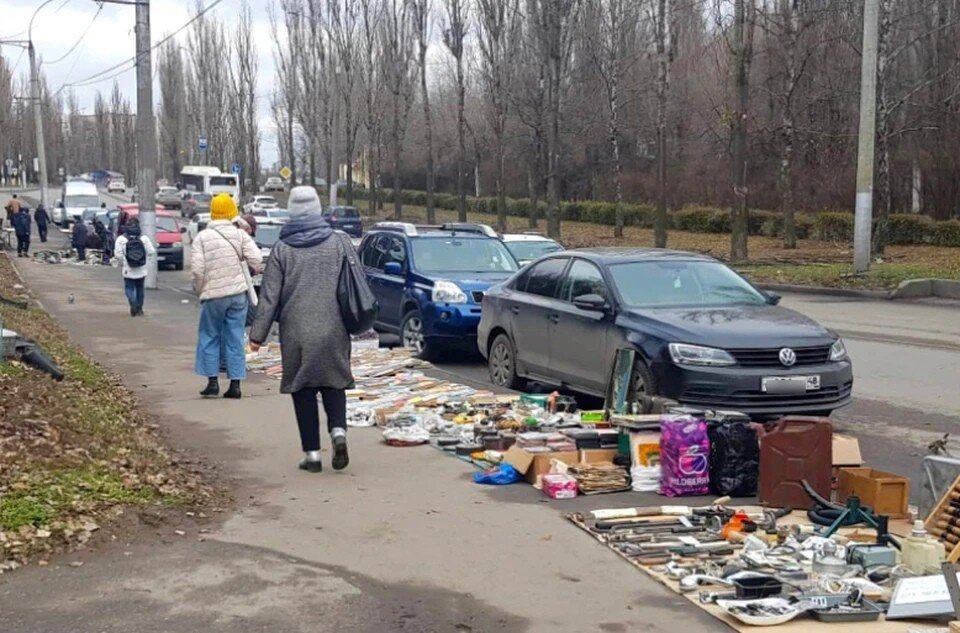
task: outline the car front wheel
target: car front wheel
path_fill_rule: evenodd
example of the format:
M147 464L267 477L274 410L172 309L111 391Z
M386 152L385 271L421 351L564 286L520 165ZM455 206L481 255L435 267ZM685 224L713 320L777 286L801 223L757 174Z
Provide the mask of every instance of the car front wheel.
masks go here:
M652 397L658 395L658 389L655 378L644 360L637 358L634 363L632 380L634 396L635 401L639 402L641 396Z
M412 310L405 315L401 324L401 341L403 346L415 350L418 357L424 360L429 360L434 357L435 353L434 346L428 343L424 335L423 319L421 313L417 310Z
M488 355L488 365L491 382L499 387L515 390L521 390L525 387L526 381L517 375L516 356L516 350L508 335L501 334L496 337Z

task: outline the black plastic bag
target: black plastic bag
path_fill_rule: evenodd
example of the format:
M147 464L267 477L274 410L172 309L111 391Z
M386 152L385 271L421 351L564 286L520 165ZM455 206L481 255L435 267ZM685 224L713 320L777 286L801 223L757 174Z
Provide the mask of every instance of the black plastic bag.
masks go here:
M346 252L338 280L337 297L344 326L349 334L357 334L369 330L373 325L378 315L379 308L378 303L367 282L365 273L358 260L357 255L348 238L344 234L343 238Z
M757 493L759 480L759 443L757 430L748 423L736 421L725 421L710 426L708 432L710 443L710 488L712 493L720 496L745 497L753 496Z

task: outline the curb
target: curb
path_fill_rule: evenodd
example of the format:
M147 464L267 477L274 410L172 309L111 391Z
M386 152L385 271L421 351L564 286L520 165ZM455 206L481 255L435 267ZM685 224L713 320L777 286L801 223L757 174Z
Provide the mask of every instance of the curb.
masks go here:
M895 299L908 299L934 297L956 300L960 300L960 281L956 280L936 279L915 279L901 282L897 288L891 293L890 298Z
M852 298L879 299L893 299L893 291L869 290L863 290L829 287L771 283L755 283L754 285L762 290L768 290L791 293Z

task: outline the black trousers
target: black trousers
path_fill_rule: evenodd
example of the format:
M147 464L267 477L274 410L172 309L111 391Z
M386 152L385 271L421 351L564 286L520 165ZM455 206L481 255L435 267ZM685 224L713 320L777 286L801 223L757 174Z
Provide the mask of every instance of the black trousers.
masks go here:
M43 244L47 241L48 227L45 225L40 225L38 224L37 228L40 240Z
M77 260L83 262L86 258L86 246L82 247L75 247L77 254Z
M27 254L29 251L30 240L29 236L23 237L17 235L17 251L18 255L22 253Z
M322 396L324 410L327 418L328 432L338 427L346 430L346 395L344 389L316 388L306 388L291 394L293 400L303 452L320 450L320 427L318 393Z

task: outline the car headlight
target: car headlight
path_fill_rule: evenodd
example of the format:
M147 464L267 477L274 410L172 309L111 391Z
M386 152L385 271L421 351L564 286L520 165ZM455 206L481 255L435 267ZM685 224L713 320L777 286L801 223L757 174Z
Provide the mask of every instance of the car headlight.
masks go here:
M173 248L182 248L183 245L182 242L175 242L170 245Z
M848 359L848 354L842 339L838 338L831 347L829 358L831 362L839 362Z
M714 348L678 343L670 343L668 347L672 361L676 364L685 365L724 366L734 365L736 361L729 353L723 350Z
M467 297L460 287L453 283L448 281L438 281L434 283L432 294L432 302L437 303L461 304L467 302Z

